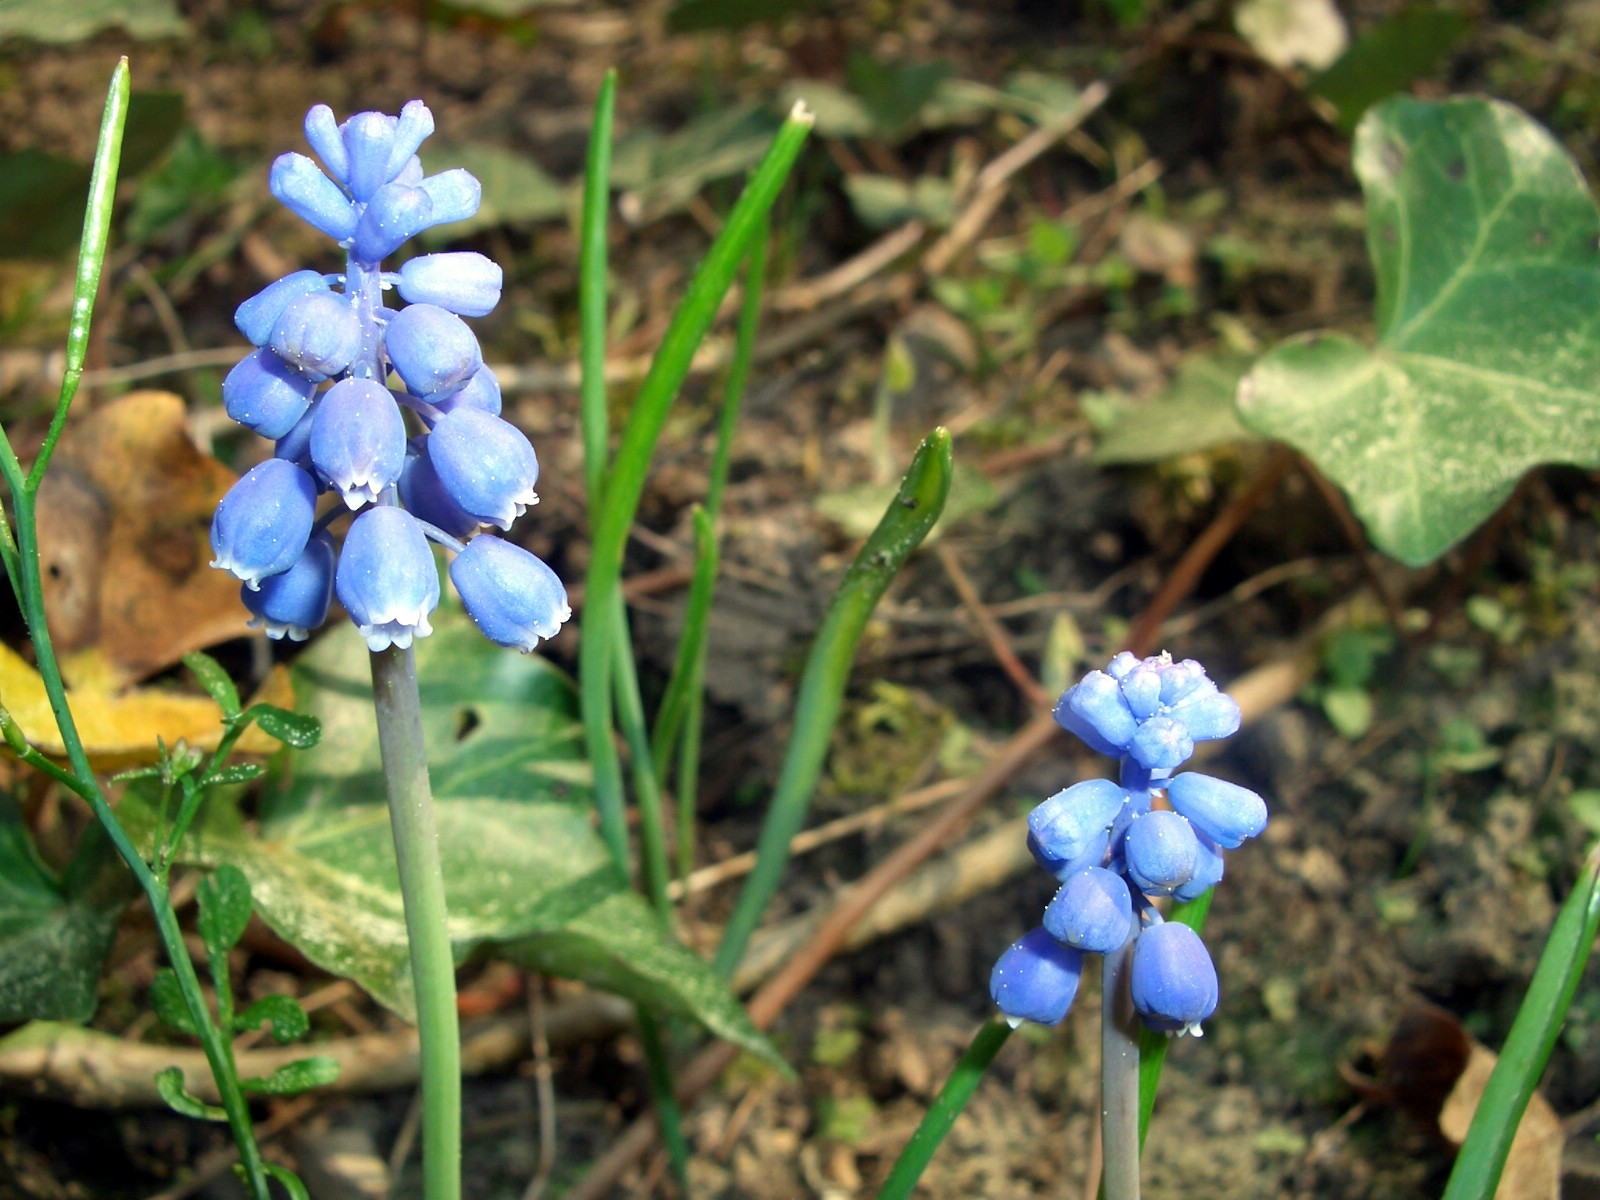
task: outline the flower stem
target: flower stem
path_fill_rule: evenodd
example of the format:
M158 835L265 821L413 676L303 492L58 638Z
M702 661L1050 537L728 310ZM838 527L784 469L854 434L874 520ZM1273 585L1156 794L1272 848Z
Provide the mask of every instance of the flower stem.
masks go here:
M1140 1056L1138 1020L1133 1008L1130 983L1133 943L1132 936L1121 948L1104 956L1102 967L1102 1057L1101 1084L1103 1171L1102 1200L1140 1200L1139 1074Z
M371 655L375 710L409 940L421 1050L422 1133L425 1200L459 1200L461 1183L461 1092L460 1041L453 960L433 806L427 767L415 664L411 649L392 648Z

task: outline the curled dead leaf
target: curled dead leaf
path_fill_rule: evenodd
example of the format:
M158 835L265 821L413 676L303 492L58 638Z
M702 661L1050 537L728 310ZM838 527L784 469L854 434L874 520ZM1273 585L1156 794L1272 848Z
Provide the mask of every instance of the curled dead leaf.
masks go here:
M235 578L210 568L209 521L217 502L236 477L229 469L200 451L189 438L182 398L168 392L130 392L68 426L38 494L38 521L46 612L65 676L71 686L111 692L174 664L184 653L249 633Z
M1470 1036L1453 1015L1438 1008L1420 1007L1405 1014L1398 1023L1383 1057L1387 1084L1383 1099L1400 1107L1458 1148L1462 1144L1497 1061L1496 1055ZM1560 1200L1564 1130L1561 1120L1541 1093L1535 1092L1522 1116L1495 1194L1496 1200Z

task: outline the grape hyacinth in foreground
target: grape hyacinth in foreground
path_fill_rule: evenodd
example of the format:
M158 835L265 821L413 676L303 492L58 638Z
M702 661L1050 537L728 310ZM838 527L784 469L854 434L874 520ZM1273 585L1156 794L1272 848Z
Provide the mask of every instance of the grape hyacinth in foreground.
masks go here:
M1037 927L1004 952L991 976L991 995L1009 1020L1058 1024L1075 998L1084 953L1112 953L1134 938L1130 984L1135 1008L1151 1029L1197 1035L1218 1004L1218 980L1200 936L1184 925L1165 921L1153 902L1156 897L1198 898L1223 877L1223 852L1264 831L1268 814L1263 799L1251 790L1197 772L1172 773L1190 757L1197 742L1226 738L1239 729L1240 711L1193 660L1175 662L1167 653L1141 660L1126 651L1064 693L1055 710L1056 721L1096 751L1121 759L1120 780L1091 779L1044 800L1029 816L1029 846L1036 861L1062 883ZM1170 810L1154 807L1156 795L1164 792Z
M296 152L282 155L272 165L269 188L277 199L347 252L343 275L297 270L238 306L234 323L257 348L230 371L222 388L228 415L276 444L274 457L250 470L222 499L212 525L213 564L240 577L242 600L269 637L301 640L324 621L335 593L374 653L428 635L440 582L429 540L455 552L450 574L468 614L491 641L527 652L570 617L564 586L542 559L481 529L489 524L504 532L536 500L537 456L525 435L500 417L500 388L464 318L485 316L499 303L501 267L475 252L434 253L412 258L390 273L381 261L422 230L469 217L479 209L480 186L465 169L425 177L415 151L434 129L427 105L414 99L395 117L367 111L338 124L327 105L313 106L305 120L306 137L324 165ZM346 510L355 513L338 553L324 529ZM335 492L344 505L314 518L319 494ZM389 290L407 303L396 310L383 305Z

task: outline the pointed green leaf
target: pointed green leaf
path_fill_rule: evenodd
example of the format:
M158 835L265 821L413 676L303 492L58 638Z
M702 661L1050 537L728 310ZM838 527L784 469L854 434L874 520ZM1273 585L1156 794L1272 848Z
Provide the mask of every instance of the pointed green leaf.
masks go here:
M252 721L264 732L293 749L304 750L316 746L321 736L321 729L315 718L286 710L270 704L258 704L245 711L242 718Z
M181 1115L200 1120L223 1122L227 1120L227 1114L222 1108L206 1104L188 1092L182 1071L176 1067L169 1067L157 1073L154 1078L158 1092L168 1106Z
M416 643L417 666L452 935L458 961L483 944L550 938L549 968L704 1023L714 1033L776 1060L776 1053L700 959L661 933L655 915L619 874L591 824L588 771L572 682L540 657L519 656L494 647L458 612L439 612L433 635ZM409 955L370 695L369 655L355 628L346 625L323 636L295 665L298 702L327 732L316 749L284 758L262 798L260 834L248 832L234 810L211 803L179 852L186 861L233 864L246 874L261 918L318 965L353 980L403 1016L413 1012ZM143 833L153 820L124 800L125 819Z
M0 794L0 1024L32 1019L86 1020L94 1013L98 984L117 921L129 897L129 877L96 829L67 883L58 883L35 856L21 811L9 797Z
M286 995L269 995L252 1003L234 1017L234 1032L243 1032L256 1029L267 1022L272 1039L279 1044L287 1044L305 1035L309 1029L309 1020L305 1011L295 999Z
M225 863L217 866L197 887L198 912L198 927L214 970L242 937L252 912L252 902L249 881L237 867Z
M230 676L214 658L200 651L193 651L184 655L182 660L201 686L219 706L225 719L230 719L238 715L242 708L237 688Z
M282 1065L266 1077L243 1078L240 1082L246 1093L282 1096L299 1094L315 1087L326 1086L336 1081L339 1074L339 1064L328 1056L312 1056Z
M1546 462L1600 466L1600 216L1572 159L1546 130L1511 106L1478 98L1433 103L1397 98L1369 111L1356 136L1355 163L1368 203L1368 243L1377 276L1377 344L1370 348L1342 335L1318 334L1286 343L1265 357L1240 385L1239 409L1246 426L1298 448L1345 490L1376 547L1413 566L1431 562L1471 532L1505 500L1526 470Z
M179 980L171 968L164 967L157 970L151 982L150 995L151 1005L160 1021L169 1028L195 1036L198 1031L183 994Z
M204 782L208 785L236 785L252 781L261 777L264 773L264 769L259 763L241 762L226 765L209 774Z

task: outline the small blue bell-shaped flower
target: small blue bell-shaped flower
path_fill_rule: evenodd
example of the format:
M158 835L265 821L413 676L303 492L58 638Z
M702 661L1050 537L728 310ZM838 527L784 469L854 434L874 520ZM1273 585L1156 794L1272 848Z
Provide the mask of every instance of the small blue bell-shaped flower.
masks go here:
M429 456L429 438L421 437L412 440L398 484L399 497L405 508L419 519L453 537L460 539L468 538L481 528L482 523L459 506L439 479Z
M1058 941L1081 951L1105 954L1118 949L1125 944L1133 928L1132 898L1127 884L1122 877L1106 869L1096 867L1078 873L1065 881L1045 910L1043 921L1044 928Z
M235 326L254 345L260 347L268 343L273 330L287 305L297 298L316 292L326 292L331 290L324 276L315 270L301 270L281 278L239 305L235 312Z
M1062 696L1055 709L1055 719L1066 729L1076 735L1098 753L1120 757L1138 729L1138 723L1114 678L1104 672L1092 671Z
M1045 1025L1057 1025L1066 1015L1075 997L1082 969L1082 953L1055 940L1044 928L1035 928L1015 942L999 959L991 974L990 988L992 1000L1014 1026L1026 1020Z
M1082 854L1096 836L1105 833L1127 800L1128 794L1118 783L1103 779L1092 779L1078 783L1048 798L1031 811L1028 818L1029 831L1043 853L1053 859L1070 860Z
M372 502L398 479L405 460L406 441L404 423L389 391L370 379L350 377L335 383L320 399L310 432L309 451L318 473L340 492L348 508L355 509Z
M408 648L414 639L432 633L428 618L439 601L438 571L424 534L414 517L393 505L378 505L359 513L348 530L335 574L335 592L373 653L393 647Z
M398 291L407 304L431 304L463 317L480 317L488 315L499 302L504 276L500 266L481 254L474 252L445 252L414 257L403 264L398 273Z
M351 254L358 262L378 263L432 223L432 201L426 192L419 188L396 183L388 183L378 190L366 207L357 225L351 247Z
M318 380L339 374L349 366L360 348L361 333L356 315L347 297L330 291L314 291L294 298L285 306L273 328L269 341L272 350L285 361L309 376Z
M301 555L313 528L317 488L308 474L292 463L275 457L256 465L232 486L219 503L211 525L212 566L232 572L251 590L258 588L262 579L288 570Z
M1215 1011L1219 998L1218 980L1212 960L1199 936L1185 924L1163 921L1143 930L1135 941L1131 971L1131 987L1134 1006L1146 1023L1156 1030L1202 1036L1201 1023Z
M430 404L462 387L482 365L481 351L476 337L460 318L437 305L411 304L389 318L384 341L385 349L394 368L413 395Z
M281 155L274 161L269 178L269 188L274 197L312 226L341 244L347 243L353 236L359 217L359 211L342 189L307 156L292 152Z
M260 435L274 440L285 436L308 410L317 384L270 349L258 349L245 357L225 377L222 387L222 398L229 417Z
M542 640L552 638L571 614L564 587L555 572L537 556L489 533L476 536L452 562L449 573L469 616L492 642L528 653Z
M1156 810L1133 819L1122 841L1123 858L1129 880L1148 896L1164 896L1187 884L1193 877L1199 857L1198 843L1193 829L1181 815L1165 810Z
M1157 715L1141 722L1126 747L1127 754L1146 769L1153 771L1170 771L1183 763L1193 754L1194 740L1182 722L1166 715Z
M1268 816L1265 802L1258 794L1248 788L1196 772L1184 772L1167 781L1166 792L1173 809L1191 821L1195 827L1222 848L1235 849L1244 841L1260 835L1266 827Z
M526 507L538 502L534 488L538 475L537 457L527 437L507 422L472 408L456 408L444 415L429 435L429 456L441 482L458 505L480 521L507 529Z
M477 213L481 202L481 184L471 173L461 168L454 168L422 179L415 184L429 194L432 205L432 225L439 225L469 219Z
M293 641L303 641L326 620L331 601L335 561L333 544L326 533L317 533L311 537L300 557L287 571L264 578L257 590L241 587L241 600L254 615L250 626L262 629L268 638L278 640L286 636Z

